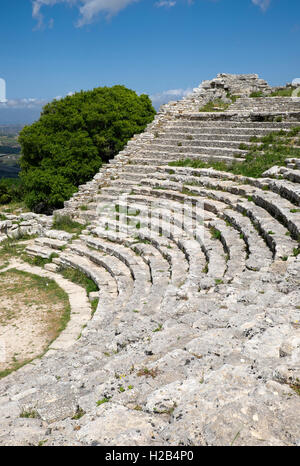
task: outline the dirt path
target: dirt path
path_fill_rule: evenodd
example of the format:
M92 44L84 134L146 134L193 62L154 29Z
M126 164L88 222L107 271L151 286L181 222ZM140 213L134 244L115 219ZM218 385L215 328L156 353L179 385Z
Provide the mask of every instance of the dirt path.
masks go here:
M91 309L84 289L55 274L21 262L16 261L0 272L0 372L13 370L44 353L47 348L63 349L73 344L80 333L83 325L90 319Z

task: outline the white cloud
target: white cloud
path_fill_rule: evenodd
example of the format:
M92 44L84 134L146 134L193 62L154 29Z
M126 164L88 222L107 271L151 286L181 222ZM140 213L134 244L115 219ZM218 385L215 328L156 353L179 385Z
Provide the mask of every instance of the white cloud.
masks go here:
M269 7L271 2L271 0L252 0L252 3L255 5L260 7L262 11L266 11Z
M141 1L142 0L32 0L32 15L37 21L37 26L42 28L44 19L42 10L46 7L53 6L59 4L64 4L68 6L75 6L79 11L80 15L76 25L81 27L92 22L100 14L104 14L108 18L112 17L131 4ZM176 6L179 2L176 0L153 0L153 5L158 8L164 7L169 8ZM251 0L253 4L259 7L262 11L266 11L269 7L271 3L271 0ZM180 0L189 5L195 4L195 0ZM52 29L54 20L51 18L48 22L48 27ZM210 0L214 2L217 0Z
M155 3L155 6L159 8L161 7L165 7L169 8L174 6L176 5L176 1L166 0L160 0Z
M44 106L49 101L45 99L27 98L23 98L25 99L9 99L5 101L7 102L0 102L0 108L3 109L5 108L10 109L14 108L19 109L24 109L26 108L31 109Z
M64 3L70 6L76 6L79 8L80 16L77 23L79 27L92 22L98 14L105 13L107 17L111 17L132 3L139 1L140 0L33 0L32 16L38 21L38 27L43 26L43 19L42 8L46 6L53 6L59 3ZM50 20L50 27L54 22Z
M6 102L6 83L4 79L2 78L0 78L0 103L2 103Z
M186 89L172 89L164 91L160 92L162 93L157 93L150 96L154 106L157 108L162 105L169 102L170 101L179 100L193 92L193 88L188 88Z

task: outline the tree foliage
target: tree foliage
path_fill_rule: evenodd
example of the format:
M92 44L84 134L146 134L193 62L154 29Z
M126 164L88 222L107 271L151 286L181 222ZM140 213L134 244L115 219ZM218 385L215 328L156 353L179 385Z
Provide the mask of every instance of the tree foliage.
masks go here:
M25 201L29 208L39 212L50 212L54 209L62 207L64 200L68 199L76 191L78 186L85 183L95 175L103 163L114 157L126 144L133 135L142 132L153 119L155 112L148 95L139 95L123 86L118 85L110 88L104 87L95 89L91 91L82 91L73 95L60 100L55 100L44 107L40 119L30 126L26 126L20 133L19 140L22 149L21 164L21 176L26 194Z
M17 202L21 201L24 195L23 187L21 181L17 179L3 178L1 179L0 180L0 205L12 203L10 202Z

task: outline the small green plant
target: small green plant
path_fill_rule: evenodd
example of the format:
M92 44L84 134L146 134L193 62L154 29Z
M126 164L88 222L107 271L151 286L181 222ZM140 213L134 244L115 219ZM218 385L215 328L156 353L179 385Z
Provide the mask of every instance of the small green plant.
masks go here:
M46 440L40 440L37 445L39 447L45 446L43 445L46 444L48 440L49 439L44 439Z
M101 406L101 405L110 401L111 397L106 397L102 398L103 399L97 401L96 404L97 406Z
M97 309L99 301L99 298L95 299L91 302L92 313L92 315L93 317Z
M209 102L199 109L199 112L221 112L227 110L230 105L230 104L225 103L223 100L219 99L215 99L215 100Z
M139 370L137 374L138 377L142 377L142 376L155 378L158 374L158 370L157 368L153 369L144 368L140 370Z
M87 226L73 220L70 216L66 215L56 215L55 217L54 215L53 229L66 231L66 232L75 234L79 234L83 231L82 230Z
M153 333L158 332L162 330L163 326L162 324L158 324L158 326L154 331L153 329Z
M34 419L39 417L37 411L33 410L22 410L22 412L20 414L20 418L27 418Z
M70 267L65 267L60 270L61 275L65 278L79 285L83 286L86 290L87 293L99 291L99 289L95 282L88 277L84 273L77 269L74 269Z
M72 418L72 420L78 420L83 417L86 413L83 409L78 406L76 412Z
M203 267L202 272L202 273L207 274L208 272L208 263L205 263L207 264Z
M215 284L218 285L223 284L224 283L222 279L215 279Z
M221 232L217 229L213 227L211 227L210 230L212 238L219 240L221 239Z
M300 396L300 384L291 384L290 387L291 388Z
M253 92L250 94L250 98L260 98L264 96L262 91L255 91L257 92Z
M291 97L293 93L294 90L291 86L290 88L280 89L277 90L272 92L270 95L272 97Z
M233 104L234 103L242 96L238 95L233 95L228 92L226 96L229 100L230 98Z

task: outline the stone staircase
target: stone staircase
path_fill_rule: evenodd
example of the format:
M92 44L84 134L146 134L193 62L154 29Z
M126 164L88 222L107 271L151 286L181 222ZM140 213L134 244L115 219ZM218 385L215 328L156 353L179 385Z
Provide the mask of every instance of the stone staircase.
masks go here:
M254 98L244 97L237 100L231 107L231 111L245 111L249 110L254 111L260 111L269 113L276 112L282 112L283 110L287 112L299 112L300 101L300 97L274 97Z
M98 285L100 298L97 309L72 346L66 350L50 350L46 355L0 381L0 445L37 444L42 441L52 445L300 445L300 263L299 259L300 221L299 160L287 160L287 166L274 171L274 176L255 179L215 170L168 166L168 162L186 158L230 162L243 160L247 152L239 145L249 143L251 137L266 135L273 131L286 131L300 124L300 101L287 98L248 98L251 92L262 90L268 94L272 89L255 75L223 75L204 83L181 102L165 105L144 133L136 137L88 183L75 194L56 215L67 214L88 225L77 239L46 227L26 252L34 256L50 257L54 249L57 256L45 267L57 273L64 267L78 268ZM224 112L199 113L199 108L214 98L227 98L238 93L242 96ZM21 410L35 411L36 419L20 419Z

